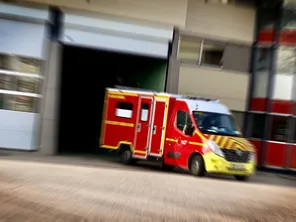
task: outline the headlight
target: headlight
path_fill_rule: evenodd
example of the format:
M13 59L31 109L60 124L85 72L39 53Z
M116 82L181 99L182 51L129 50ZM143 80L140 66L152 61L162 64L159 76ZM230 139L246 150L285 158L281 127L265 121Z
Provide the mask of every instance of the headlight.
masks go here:
M207 145L214 153L224 158L224 155L222 151L216 143L212 140L208 140Z

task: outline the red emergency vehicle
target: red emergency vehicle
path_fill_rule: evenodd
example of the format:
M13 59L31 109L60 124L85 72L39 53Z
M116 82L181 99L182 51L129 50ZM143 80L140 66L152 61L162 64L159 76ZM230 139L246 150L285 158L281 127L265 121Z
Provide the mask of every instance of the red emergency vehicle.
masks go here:
M167 168L180 167L184 169L189 169L194 176L202 176L205 172L214 173L221 173L235 176L239 180L244 180L254 173L256 161L255 160L255 150L252 144L243 138L239 130L229 109L217 100L206 98L192 97L162 93L151 92L143 90L122 88L107 88L106 94L100 142L100 146L105 148L118 150L123 163L128 164L138 160L156 160L161 161L163 167Z

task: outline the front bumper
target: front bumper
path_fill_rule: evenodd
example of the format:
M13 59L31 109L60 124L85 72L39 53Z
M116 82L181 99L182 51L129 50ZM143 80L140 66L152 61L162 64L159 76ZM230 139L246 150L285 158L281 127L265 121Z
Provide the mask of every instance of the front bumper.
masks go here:
M228 161L212 152L204 155L203 156L205 164L206 171L209 173L218 173L232 175L250 176L250 175L254 174L256 165L255 160L253 160L247 163L238 163L228 162Z

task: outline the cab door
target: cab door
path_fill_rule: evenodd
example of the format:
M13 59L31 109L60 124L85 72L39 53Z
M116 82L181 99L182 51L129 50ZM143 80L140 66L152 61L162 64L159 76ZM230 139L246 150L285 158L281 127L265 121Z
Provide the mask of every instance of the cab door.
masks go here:
M137 120L136 127L136 131L134 141L134 155L143 156L144 158L147 154L150 139L151 135L151 123L152 119L153 103L153 97L140 97L139 100Z
M173 165L182 167L186 168L188 161L188 157L191 153L192 143L194 139L193 138L192 128L193 122L191 118L190 113L185 103L181 101L176 101L176 107L173 112L172 117L169 125L170 129L167 134L167 138L164 156L165 163L169 165Z

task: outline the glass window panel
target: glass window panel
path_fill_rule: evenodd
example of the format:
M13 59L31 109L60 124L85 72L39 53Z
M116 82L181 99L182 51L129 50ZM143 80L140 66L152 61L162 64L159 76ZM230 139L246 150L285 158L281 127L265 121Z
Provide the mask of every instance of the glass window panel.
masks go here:
M1 109L8 110L15 110L15 97L14 95L4 94L0 94L1 96Z
M6 55L0 55L0 69L4 69L5 70L9 69L9 57Z
M277 116L273 115L275 116L271 116L271 130L269 140L283 142L287 142L288 138L288 117L284 116Z
M39 74L40 72L40 64L39 60L26 58L19 58L19 69L18 71L26 73L30 73Z
M282 100L291 100L292 98L293 80L293 76L296 70L295 67L296 58L294 49L290 47L279 47L279 49L275 52L277 53L276 60L277 58L276 65L276 72L274 80L273 93L273 99Z
M132 118L133 114L133 105L132 103L124 102L118 102L115 110L115 113L117 117L128 118Z
M6 75L2 74L0 74L0 89L5 89L6 79Z
M40 60L28 58L19 57L15 56L5 55L0 55L0 69L8 70L12 70L26 73L30 73L39 74L40 72L40 64L41 64Z
M3 109L3 105L4 99L3 98L3 94L0 94L0 109Z
M256 49L256 56L255 65L255 69L257 72L260 71L268 71L270 63L271 52L272 52L270 48L261 47Z
M179 60L182 62L186 63L190 63L197 64L199 60L200 55L201 39L191 40L185 38L181 38L180 40L179 53Z
M205 3L210 4L214 4L231 5L236 5L240 7L253 7L254 5L254 0L205 0Z
M240 130L240 132L243 127L243 121L245 117L245 113L243 112L236 111L232 111L232 113L234 117L235 121L238 126L238 127Z
M38 89L38 80L37 78L27 77L18 77L17 87L17 91L32 93L37 93Z
M267 97L267 93L269 81L269 72L270 60L272 53L270 52L272 52L270 48L266 48L260 47L256 49L255 54L254 75L254 80L253 97L258 98L265 98Z
M186 135L191 136L192 134L192 122L189 113L188 113L184 111L179 111L178 110L177 115L176 127Z
M296 117L293 117L292 121L293 127L293 135L291 136L293 144L294 143L296 143Z
M0 94L0 109L16 111L29 112L35 112L35 105L37 101L37 98L25 96L21 96L17 95L18 96L6 94Z
M294 3L290 1L291 2L287 2L286 0L286 4L284 6L282 14L281 25L282 30L291 28L295 28L296 17L295 12L296 8L295 1Z
M252 138L264 139L264 132L266 119L266 115L264 114L255 114L253 113L248 115L248 136Z
M290 74L295 73L295 61L296 63L295 56L295 49L290 47L279 47L279 48L277 51L277 56L276 69L276 73L285 73Z
M251 8L255 7L255 1L257 0L233 0L234 4L241 7L253 7Z
M0 89L8 90L13 91L17 91L31 93L38 93L39 79L30 77L7 74L0 73ZM35 59L23 58L8 55L4 55L0 54L0 69L12 71L17 71L26 73L39 74L40 70L40 61ZM17 111L30 112L35 112L37 103L37 99L32 97L16 95L11 95L3 93L0 96L0 109Z
M18 77L16 76L10 75L6 75L5 82L6 80L5 85L5 89L8 90L16 91L17 89L17 81Z
M3 66L4 62L4 56L2 55L0 55L0 69L3 69L4 64Z
M35 98L33 97L21 96L17 95L16 97L15 95L15 110L18 111L29 112L33 112L34 110L34 102Z
M276 17L277 15L277 11L281 8L277 6L279 5L274 2L277 0L270 0L268 1L262 1L261 4L263 4L259 7L258 12L258 40L260 44L271 44L274 40L274 33L275 23L277 19Z
M223 62L223 57L225 46L225 45L209 43L204 43L203 45L202 60L201 64L207 65L222 66Z
M294 1L295 2L289 1L291 2L286 2L283 9L281 22L281 26L280 41L281 45L285 44L286 45L295 45L296 43L296 2Z

